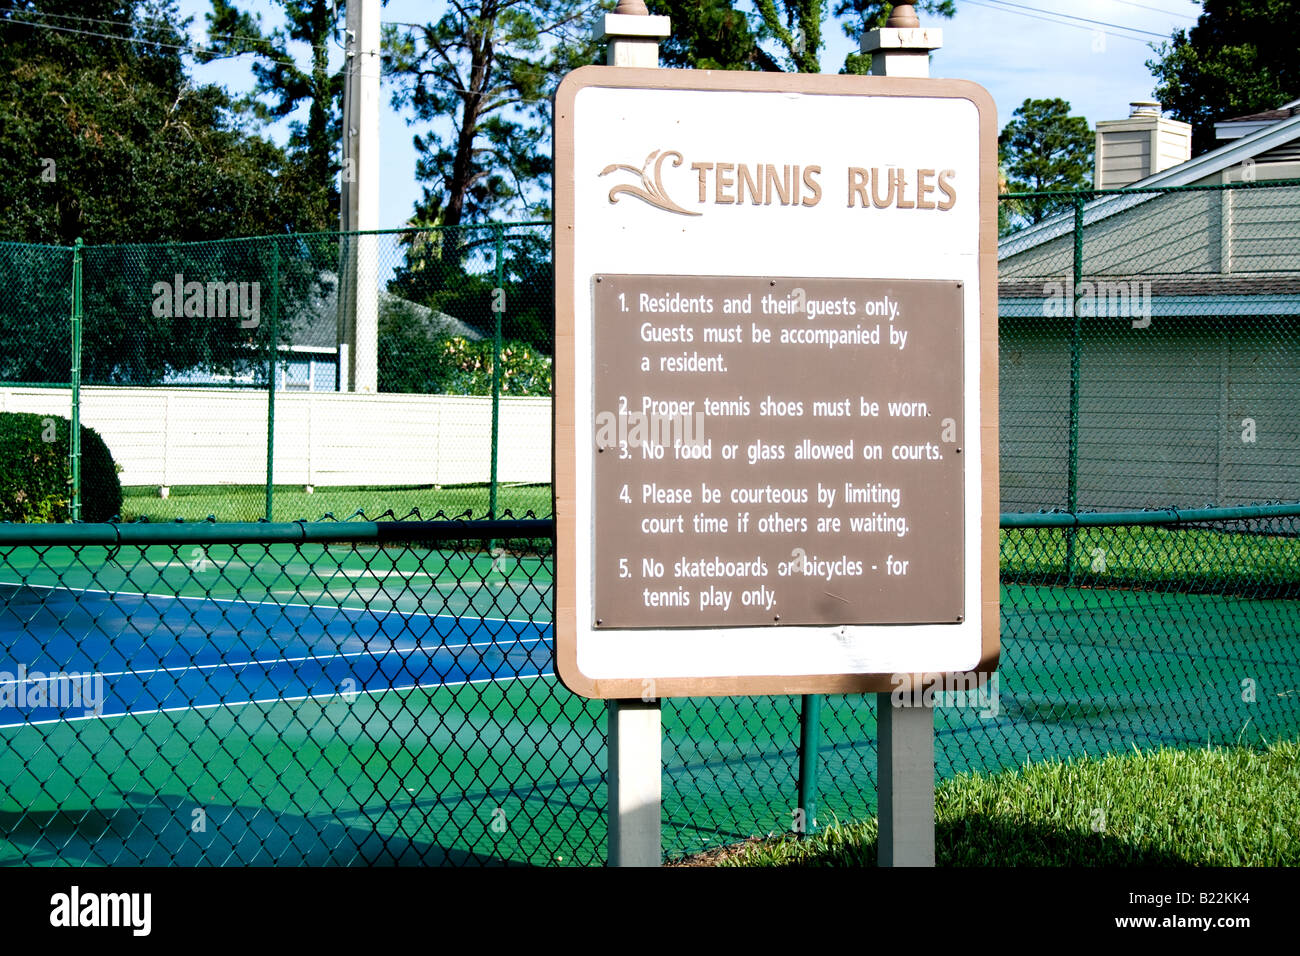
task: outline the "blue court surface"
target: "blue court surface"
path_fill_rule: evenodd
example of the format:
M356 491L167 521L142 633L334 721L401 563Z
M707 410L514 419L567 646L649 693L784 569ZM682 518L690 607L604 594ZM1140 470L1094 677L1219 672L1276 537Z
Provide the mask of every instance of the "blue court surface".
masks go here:
M351 699L352 695L551 674L551 626L545 623L325 606L0 584L0 630L8 661L23 661L19 668L0 663L0 727L48 721L306 699Z

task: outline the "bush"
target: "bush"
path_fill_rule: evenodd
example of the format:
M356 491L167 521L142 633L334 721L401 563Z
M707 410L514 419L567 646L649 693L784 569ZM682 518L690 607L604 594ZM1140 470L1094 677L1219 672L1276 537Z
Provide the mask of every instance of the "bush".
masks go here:
M0 521L23 522L62 522L68 519L70 495L69 443L71 423L62 417L20 413L0 413ZM81 426L81 519L90 522L109 521L121 514L122 492L115 462L102 438L92 429Z
M450 337L441 344L439 363L448 370L448 392L455 394L488 395L492 394L494 342L490 339L472 342L462 337ZM502 343L500 394L505 395L534 396L551 396L553 389L553 360L527 344L519 341L506 341Z

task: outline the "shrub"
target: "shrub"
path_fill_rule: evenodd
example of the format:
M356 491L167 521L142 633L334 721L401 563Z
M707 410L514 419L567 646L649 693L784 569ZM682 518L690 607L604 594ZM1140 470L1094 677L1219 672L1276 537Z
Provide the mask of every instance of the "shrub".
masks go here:
M448 392L455 394L488 395L492 393L494 343L490 338L472 343L463 337L450 337L442 343L439 361L448 371ZM504 341L501 347L501 395L550 396L553 390L553 360L528 344L517 341Z
M0 521L25 522L60 522L67 521L70 497L69 438L72 424L64 417L21 413L0 413ZM90 522L108 521L121 514L122 492L116 465L107 446L96 431L81 426L81 519Z

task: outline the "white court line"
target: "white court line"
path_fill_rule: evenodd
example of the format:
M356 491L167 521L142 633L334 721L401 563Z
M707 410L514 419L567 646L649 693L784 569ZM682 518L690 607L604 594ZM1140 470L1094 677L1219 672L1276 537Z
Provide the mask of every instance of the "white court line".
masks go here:
M281 603L265 601L255 602L231 598L199 597L128 591L112 591L102 588L81 588L17 582L0 581L0 586L35 588L97 594L152 598L165 600L222 603L240 605L246 607L260 607L267 606L280 608L291 607L311 609L319 609L320 605L290 602ZM436 620L440 618L459 620L463 617L471 617L475 620L534 625L538 623L530 619L517 619L448 614L431 615L423 612L390 610L379 613L397 613L410 617L420 617ZM355 613L376 613L367 608L357 608L338 605L330 609ZM549 626L553 622L541 622Z
M96 715L92 714L78 717L64 717L25 722L21 724L0 724L0 728L24 727L114 718L136 717L187 711L197 711L223 707L234 709L251 704L286 703L310 700L342 698L343 694L336 693L327 695L311 694L287 698L280 697L264 698L246 701L235 701L179 707L172 707L149 711L134 711L117 714ZM494 677L460 681L428 686L414 685L360 690L353 692L356 696L385 694L393 691L430 690L513 680L526 680L543 677L554 677L554 672L541 672L531 675L518 675L511 677Z
M156 561L145 559L145 563L156 569L179 568L187 568L192 574L223 571L231 566L231 562L221 563L209 558L202 562L170 561ZM339 576L361 578L368 577L385 579L394 576L405 579L422 578L433 578L431 574L424 572L404 572L394 568L379 572L369 569L356 570L339 567L325 577ZM244 563L235 563L235 568L250 568Z
M265 659L255 659L232 662L225 661L211 664L187 664L180 668L162 667L142 670L104 671L91 670L87 676L95 676L107 678L156 674L184 674L194 671L221 668L237 668L295 663L308 661L325 662L356 657L371 657L377 659L404 652L409 656L425 655L430 656L440 650L457 650L480 647L507 647L513 644L535 644L545 641L544 636L526 639L518 638L512 641L467 642L462 644L444 645L429 649L417 648L405 649L393 648L378 654L363 652L339 653L322 657L314 655ZM28 678L24 681L0 681L0 685L39 682L43 683L58 675L51 674L41 678Z

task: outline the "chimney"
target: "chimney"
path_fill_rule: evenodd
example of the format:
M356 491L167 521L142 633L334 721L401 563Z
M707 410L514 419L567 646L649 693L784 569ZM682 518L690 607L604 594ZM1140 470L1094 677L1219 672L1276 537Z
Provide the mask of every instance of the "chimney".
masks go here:
M1131 102L1128 119L1100 121L1095 125L1094 188L1101 189L1123 188L1159 172L1187 161L1191 155L1191 125L1162 117L1160 102L1145 100Z

